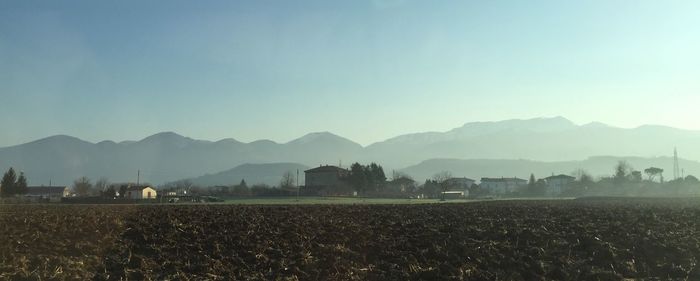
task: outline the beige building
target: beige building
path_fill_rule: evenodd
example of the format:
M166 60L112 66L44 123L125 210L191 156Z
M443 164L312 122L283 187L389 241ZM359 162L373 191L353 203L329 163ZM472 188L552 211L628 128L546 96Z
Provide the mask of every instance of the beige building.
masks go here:
M134 186L127 188L127 189L124 195L124 198L129 199L156 199L157 195L157 194L156 190L149 186Z

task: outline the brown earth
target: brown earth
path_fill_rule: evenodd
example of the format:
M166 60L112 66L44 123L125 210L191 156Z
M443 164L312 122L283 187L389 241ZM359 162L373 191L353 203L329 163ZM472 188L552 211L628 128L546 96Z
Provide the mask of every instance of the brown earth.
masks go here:
M519 280L621 280L625 278L674 280L700 280L700 269L697 264L700 257L700 199L609 199L604 200L548 201L501 201L461 204L404 205L320 205L298 206L166 205L109 206L105 205L0 205L0 279L25 280L144 280Z

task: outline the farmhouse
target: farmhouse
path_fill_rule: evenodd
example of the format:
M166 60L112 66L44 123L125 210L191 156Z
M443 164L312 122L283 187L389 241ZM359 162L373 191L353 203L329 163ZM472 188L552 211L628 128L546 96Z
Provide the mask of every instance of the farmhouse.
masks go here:
M561 194L565 187L575 180L576 178L571 176L561 174L555 176L555 175L545 178L546 186L546 196L557 196Z
M453 178L447 179L444 183L447 188L447 192L444 192L446 196L449 192L451 197L464 197L469 196L469 191L472 186L475 182L475 180L464 177L460 177L458 178Z
M57 202L61 201L61 198L68 196L70 192L68 186L31 186L27 188L27 192L25 195L26 197L30 197L38 199L47 200L51 202Z
M132 187L128 187L124 195L124 198L129 199L155 199L157 195L156 190L149 186L130 186Z
M445 184L452 190L467 190L472 187L472 186L476 181L472 179L464 177L459 177L461 178L451 178L445 181Z
M326 165L304 171L305 175L305 189L322 192L330 195L344 193L348 187L346 183L344 183L342 179L348 175L349 171L346 169L330 165Z
M518 189L527 185L527 180L521 179L516 177L510 178L505 178L482 178L480 186L482 189L487 190L492 194L496 195L500 195L510 193Z

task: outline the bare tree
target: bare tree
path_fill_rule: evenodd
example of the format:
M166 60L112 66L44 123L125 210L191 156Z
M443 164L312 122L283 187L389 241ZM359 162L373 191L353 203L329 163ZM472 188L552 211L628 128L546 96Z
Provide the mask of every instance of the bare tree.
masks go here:
M92 184L88 178L86 177L82 177L76 180L75 180L73 185L73 189L77 196L88 196L92 188Z
M193 184L190 180L182 180L175 183L175 187L177 191L183 191L187 193L187 194L191 193L192 189L194 185Z
M99 193L103 193L107 192L108 186L109 188L109 183L106 177L101 177L96 181L94 185L94 189Z
M294 174L290 171L288 171L284 173L279 185L280 185L280 188L291 188L295 187L295 178Z
M585 183L589 183L594 181L594 179L592 175L587 171L583 169L578 169L574 171L570 174L573 176L579 181Z
M449 188L448 183L447 185L448 180L452 178L452 174L450 172L446 171L442 171L433 175L432 179L436 182L439 187L441 191L441 201L445 201L445 193L448 189Z

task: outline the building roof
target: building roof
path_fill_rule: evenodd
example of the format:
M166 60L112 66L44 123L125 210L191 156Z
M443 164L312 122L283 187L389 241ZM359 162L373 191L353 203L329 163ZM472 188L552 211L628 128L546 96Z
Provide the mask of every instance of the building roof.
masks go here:
M474 182L475 180L469 178L463 177L454 177L447 180L450 181L457 182L462 181L469 181Z
M27 187L27 191L26 195L36 195L55 194L62 193L68 188L65 186L29 186L31 187Z
M558 175L554 176L552 176L545 178L546 180L555 179L569 179L573 180L576 179L575 177L562 174Z
M390 181L389 182L389 183L394 184L411 184L416 182L416 181L410 178L404 177L399 177L401 178L394 179Z
M127 191L141 191L147 188L153 188L150 186L131 186L127 188Z
M527 180L518 178L516 177L512 177L514 178L481 178L481 182L509 182L513 181L520 182L527 182Z
M335 172L339 172L344 173L349 171L346 169L331 165L323 165L325 166L321 166L307 170L303 171L306 173L320 173Z

